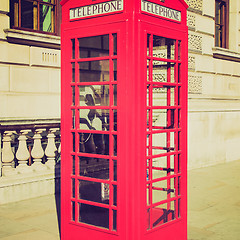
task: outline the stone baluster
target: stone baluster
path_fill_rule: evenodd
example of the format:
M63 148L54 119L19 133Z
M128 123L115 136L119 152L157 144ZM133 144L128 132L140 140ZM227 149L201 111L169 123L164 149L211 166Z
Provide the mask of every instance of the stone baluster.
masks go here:
M57 128L51 128L50 130L49 128L49 132L47 136L48 140L46 149L45 150L45 155L47 156L47 160L46 164L48 168L53 169L54 169L56 161L55 160L57 148L55 142L55 132L59 129Z
M58 152L60 155L61 151L61 143L59 145Z
M31 153L31 155L33 158L33 166L32 164L33 169L37 171L41 170L45 170L46 168L46 166L42 163L42 159L44 155L44 152L41 141L42 138L41 133L47 130L45 129L36 129L33 137L34 141L33 146Z
M11 143L12 139L11 137L14 132L15 134L15 131L5 131L3 135L3 139L2 158L2 176L7 176L15 174L14 161L14 154L11 147Z
M18 138L19 142L19 145L16 153L16 157L18 161L19 165L17 168L17 170L19 173L23 173L26 172L31 171L31 169L27 164L28 160L30 156L29 149L28 151L27 145L27 141L26 143L27 138L26 135L32 130L21 130Z

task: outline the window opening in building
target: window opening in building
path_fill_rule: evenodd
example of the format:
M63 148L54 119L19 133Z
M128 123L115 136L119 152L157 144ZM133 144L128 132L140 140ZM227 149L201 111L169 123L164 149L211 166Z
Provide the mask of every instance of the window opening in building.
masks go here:
M57 20L57 8L58 0L10 0L10 22L11 28L16 28L20 29L33 30L41 32L52 33L54 34L57 33L57 28L56 24Z
M228 48L228 37L229 19L229 0L216 0L215 3L215 46L217 47Z

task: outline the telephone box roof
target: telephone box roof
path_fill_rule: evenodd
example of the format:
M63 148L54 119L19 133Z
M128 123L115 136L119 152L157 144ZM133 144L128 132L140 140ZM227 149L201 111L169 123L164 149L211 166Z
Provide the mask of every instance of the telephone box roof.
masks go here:
M168 1L177 1L181 3L182 3L185 8L188 8L188 6L184 0L165 0ZM63 0L59 3L63 6L64 5L69 1L76 1L76 0ZM77 1L81 1L81 2L84 0L78 0ZM110 0L106 0L108 1Z

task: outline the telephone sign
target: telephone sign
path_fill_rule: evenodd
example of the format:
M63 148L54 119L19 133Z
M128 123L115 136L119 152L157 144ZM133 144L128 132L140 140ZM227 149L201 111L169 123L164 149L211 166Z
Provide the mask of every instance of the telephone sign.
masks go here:
M71 9L70 10L70 19L76 19L85 17L101 15L101 14L110 13L121 11L123 10L123 0L115 0L113 1L105 2L91 5L79 7Z
M62 136L61 177L61 240L156 240L160 239L175 240L187 240L187 64L188 60L187 51L188 32L186 24L186 3L182 0L93 0L62 0L62 96L61 132Z
M167 7L161 6L161 5L150 2L149 1L141 0L141 10L144 12L153 14L157 16L166 17L164 18L175 20L181 22L181 11L178 11Z

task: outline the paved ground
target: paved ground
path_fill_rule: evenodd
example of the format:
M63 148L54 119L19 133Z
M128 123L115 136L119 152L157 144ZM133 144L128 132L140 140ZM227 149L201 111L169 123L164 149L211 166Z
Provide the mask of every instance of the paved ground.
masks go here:
M189 183L188 222L188 240L240 240L240 161L235 161L226 164L222 164L215 166L189 171Z
M240 161L236 161L230 163L189 171L189 199L188 240L240 240ZM0 205L0 240L59 240L59 229L55 196L50 195L39 198L13 203L4 205Z

